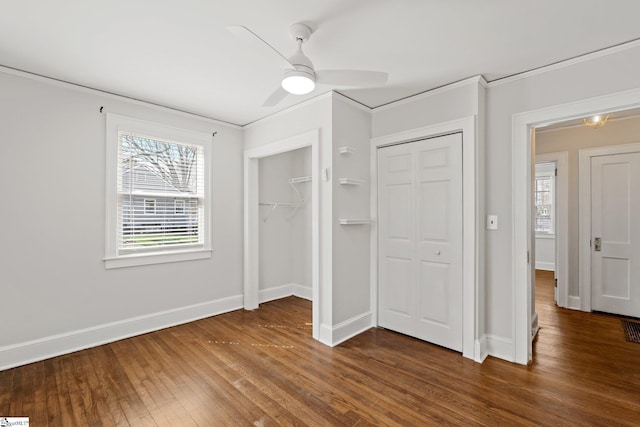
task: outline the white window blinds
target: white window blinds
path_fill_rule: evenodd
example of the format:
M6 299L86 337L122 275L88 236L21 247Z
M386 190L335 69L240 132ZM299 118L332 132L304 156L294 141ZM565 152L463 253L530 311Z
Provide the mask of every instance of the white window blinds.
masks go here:
M116 241L118 253L122 254L196 246L202 246L204 239L204 151L202 146L195 145L127 132L118 132L117 179L117 234Z

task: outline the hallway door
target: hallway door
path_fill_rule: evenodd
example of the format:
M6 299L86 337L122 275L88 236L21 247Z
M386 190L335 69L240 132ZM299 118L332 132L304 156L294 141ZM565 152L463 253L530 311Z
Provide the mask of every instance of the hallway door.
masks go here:
M591 297L593 310L630 316L640 317L640 152L591 157Z

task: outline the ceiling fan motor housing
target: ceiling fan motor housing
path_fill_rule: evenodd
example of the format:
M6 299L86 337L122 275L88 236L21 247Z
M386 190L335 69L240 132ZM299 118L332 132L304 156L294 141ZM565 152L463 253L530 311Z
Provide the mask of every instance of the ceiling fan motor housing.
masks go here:
M290 28L290 33L291 37L295 40L301 40L306 43L312 33L312 29L308 25L301 23L293 23Z

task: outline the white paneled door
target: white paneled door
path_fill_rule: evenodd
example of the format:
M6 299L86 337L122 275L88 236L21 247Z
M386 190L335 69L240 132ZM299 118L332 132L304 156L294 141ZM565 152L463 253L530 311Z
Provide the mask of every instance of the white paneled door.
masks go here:
M630 316L640 317L640 153L630 153L591 157L591 268L591 297L593 310Z
M378 152L379 279L378 292L378 324L383 327L425 340L458 351L462 351L462 133L449 135L381 148Z

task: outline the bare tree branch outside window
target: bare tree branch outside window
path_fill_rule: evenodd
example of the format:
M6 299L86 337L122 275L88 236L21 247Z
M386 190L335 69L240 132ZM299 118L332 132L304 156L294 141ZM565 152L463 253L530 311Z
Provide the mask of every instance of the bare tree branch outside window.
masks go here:
M137 166L143 166L159 177L167 184L176 190L185 193L197 193L197 187L197 148L187 145L179 144L131 135L122 135L122 156L123 164L128 164L131 169Z

